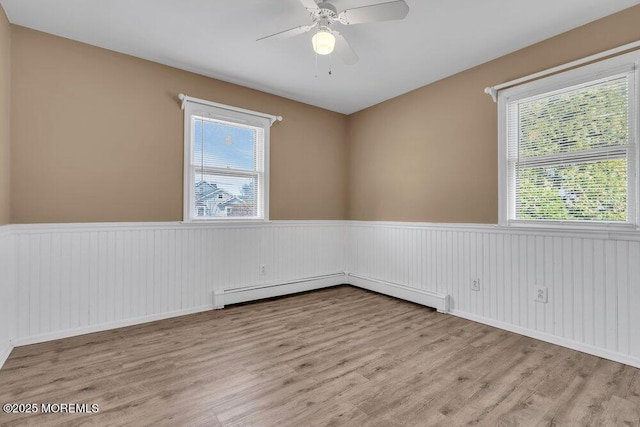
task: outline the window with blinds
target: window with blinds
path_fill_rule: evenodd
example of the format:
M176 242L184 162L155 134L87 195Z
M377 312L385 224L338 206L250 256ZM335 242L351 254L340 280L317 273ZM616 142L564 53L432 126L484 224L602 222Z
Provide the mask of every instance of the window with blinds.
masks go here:
M185 110L185 159L185 192L188 196L185 200L185 220L240 220L244 219L257 220L265 219L267 167L265 156L270 122L265 118L223 108L195 103L187 103Z
M503 217L507 223L553 223L582 225L630 225L636 223L636 148L637 98L635 86L635 64L629 64L603 72L603 64L598 64L591 75L588 69L570 72L527 84L501 94L500 105L504 130L502 141L506 174L502 197L507 200Z

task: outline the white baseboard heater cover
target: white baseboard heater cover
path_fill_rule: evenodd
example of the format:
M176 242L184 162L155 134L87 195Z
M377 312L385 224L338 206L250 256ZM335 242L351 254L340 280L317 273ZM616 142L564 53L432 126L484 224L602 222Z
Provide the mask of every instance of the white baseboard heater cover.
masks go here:
M224 306L244 302L274 297L302 292L334 286L346 283L345 273L340 272L333 274L304 278L286 282L252 287L223 290L217 290L213 292L213 307L216 309L224 308Z
M449 303L449 296L446 294L440 294L405 286L398 284L360 276L355 274L347 273L347 283L357 287L380 293L434 308L439 312L444 313L448 313L450 308Z

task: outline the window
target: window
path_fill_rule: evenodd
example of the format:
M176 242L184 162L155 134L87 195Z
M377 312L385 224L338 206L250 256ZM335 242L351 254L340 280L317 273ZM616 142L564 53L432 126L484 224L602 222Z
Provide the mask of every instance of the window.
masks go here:
M257 220L268 220L268 168L269 134L270 126L277 117L187 97L181 95L185 117L185 184L184 221Z
M504 225L541 225L629 227L637 225L637 148L638 95L636 86L638 54L633 53L611 59L502 91L499 96L500 160L500 222Z

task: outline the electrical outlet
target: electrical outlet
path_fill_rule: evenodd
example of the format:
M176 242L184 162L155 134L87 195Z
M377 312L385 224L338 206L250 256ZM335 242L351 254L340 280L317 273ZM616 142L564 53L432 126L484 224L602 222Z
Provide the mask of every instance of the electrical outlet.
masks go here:
M475 278L471 280L471 290L474 291L480 291L480 280L479 278Z
M266 265L264 264L260 264L259 267L259 274L262 276L266 275Z
M547 303L548 301L548 288L546 287L536 287L535 289L534 300L537 302L543 303Z

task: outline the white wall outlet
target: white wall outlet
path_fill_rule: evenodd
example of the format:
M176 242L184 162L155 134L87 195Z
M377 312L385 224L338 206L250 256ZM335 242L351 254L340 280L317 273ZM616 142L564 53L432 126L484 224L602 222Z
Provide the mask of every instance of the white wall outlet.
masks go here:
M266 274L266 265L264 264L260 264L259 267L259 273L261 276L265 276Z
M547 303L548 301L548 288L546 287L540 287L540 286L535 288L534 300L537 302L543 303Z
M480 291L480 280L479 278L475 278L471 280L471 290L474 291Z

